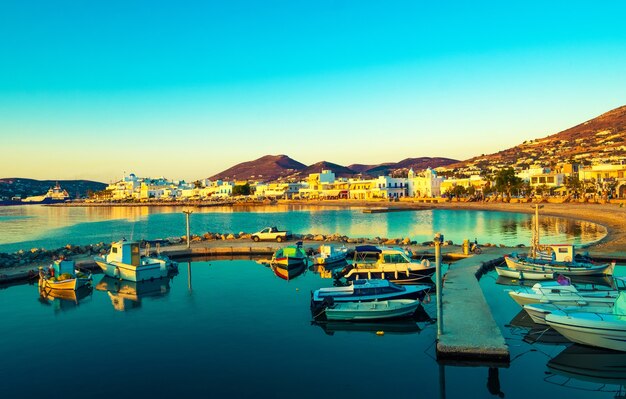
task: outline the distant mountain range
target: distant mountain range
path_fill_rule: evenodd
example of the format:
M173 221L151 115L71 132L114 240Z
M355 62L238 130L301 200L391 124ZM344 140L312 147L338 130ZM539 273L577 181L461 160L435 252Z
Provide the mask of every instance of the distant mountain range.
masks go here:
M430 167L434 168L460 162L456 160L447 158L409 158L396 163L390 162L381 164L369 165L355 164L348 166L344 166L326 161L321 161L308 166L294 160L286 155L267 155L258 159L241 163L208 178L212 180L254 180L265 181L286 180L295 181L304 179L310 174L320 172L325 169L333 171L337 177L349 178L358 175L366 177L373 177L400 172L405 173L412 167L416 172Z
M497 167L506 165L517 166L531 165L536 163L547 166L562 162L570 162L584 164L588 164L595 160L609 161L615 159L626 157L626 106L621 106L585 122L547 137L526 141L520 145L491 154L478 156L456 164L449 165L450 168L461 168L474 165L483 168L487 166L493 166Z
M106 188L107 184L93 181L83 180L38 180L23 178L0 178L0 199L10 199L16 196L23 198L30 196L40 195L44 194L58 182L62 189L66 189L71 198L76 198L77 195L81 197L86 197L88 191L100 191Z

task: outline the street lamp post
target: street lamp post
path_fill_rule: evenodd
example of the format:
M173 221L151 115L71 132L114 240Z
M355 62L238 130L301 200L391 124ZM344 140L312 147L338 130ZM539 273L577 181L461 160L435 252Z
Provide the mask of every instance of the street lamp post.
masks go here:
M188 211L183 211L183 212L186 216L186 227L187 243L187 247L189 250L190 246L190 214L194 212L190 210Z

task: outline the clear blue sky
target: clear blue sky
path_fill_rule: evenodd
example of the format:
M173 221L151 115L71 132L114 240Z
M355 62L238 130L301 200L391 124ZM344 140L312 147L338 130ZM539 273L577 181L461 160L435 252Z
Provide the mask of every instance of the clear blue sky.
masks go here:
M171 1L72 1L2 0L0 10L0 177L118 179L125 170L139 175L189 179L207 177L234 164L269 154L286 154L306 164L324 160L342 164L396 161L407 157L440 156L462 159L493 152L564 129L626 103L626 29L622 26L626 10L625 1L428 2L424 1Z

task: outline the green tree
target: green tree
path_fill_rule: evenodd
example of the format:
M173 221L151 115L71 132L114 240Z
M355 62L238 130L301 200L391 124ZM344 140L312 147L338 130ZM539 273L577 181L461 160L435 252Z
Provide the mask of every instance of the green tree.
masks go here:
M511 197L512 190L519 188L522 182L522 179L516 176L513 168L509 167L509 168L501 170L496 174L495 183L495 187L499 192L506 193L507 197Z
M573 193L575 198L579 197L583 187L583 185L579 179L577 175L567 176L565 182L565 186L569 192Z
M244 195L250 195L251 193L251 188L249 183L245 183L244 185L235 185L232 192L233 196Z

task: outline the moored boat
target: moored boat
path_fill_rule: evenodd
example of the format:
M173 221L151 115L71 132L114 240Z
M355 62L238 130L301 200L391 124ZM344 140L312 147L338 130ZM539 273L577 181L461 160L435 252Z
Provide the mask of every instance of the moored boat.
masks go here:
M522 258L515 254L504 257L508 268L528 272L533 272L556 273L568 276L595 276L612 275L615 267L615 262L600 264L595 264L584 262L562 262L558 263L544 262L537 262L529 258Z
M548 272L527 270L518 270L505 267L496 266L495 269L498 275L505 277L518 279L523 280L549 280L554 279L555 274L552 272Z
M612 313L613 309L613 303L601 303L594 306L590 306L586 304L582 304L575 306L568 306L564 307L547 303L537 303L535 304L528 304L523 306L524 309L531 318L535 324L547 325L545 318L547 315L555 311L560 311L566 314L580 312L587 312L603 314Z
M356 246L354 257L352 264L347 266L340 272L336 274L335 278L346 278L347 280L370 279L385 279L395 282L414 282L427 279L435 273L435 264L431 265L429 261L424 259L420 262L413 262L407 255L405 251L395 248L381 248L370 245Z
M74 291L84 286L91 284L92 280L92 275L88 272L83 272L75 269L75 261L61 259L53 262L53 264L46 270L40 267L39 270L39 288L45 290L70 290Z
M560 306L578 306L582 305L597 306L604 306L607 304L612 304L618 296L619 292L615 290L599 290L579 291L574 285L568 284L563 284L556 281L552 282L547 282L537 283L530 287L521 287L517 290L508 292L512 299L521 306L538 303L551 303Z
M164 256L150 257L140 255L140 248L138 242L134 242L123 240L113 243L110 251L108 255L94 257L94 260L107 276L129 281L142 281L156 279L166 277L172 271L177 270L177 263Z
M271 262L271 264L283 269L288 269L292 268L297 267L304 264L307 258L307 254L305 252L302 247L302 242L297 242L296 245L292 245L281 248L274 253Z
M342 302L331 305L325 308L324 312L325 316L328 320L344 320L348 321L367 320L373 320L408 317L413 315L420 304L420 301L416 299L397 299L393 300L378 301L362 302Z
M348 249L344 246L338 248L331 245L321 245L319 249L319 254L312 257L313 263L317 265L326 265L334 263L343 262L346 258Z
M311 293L311 309L315 316L321 312L328 305L341 302L356 302L378 301L398 299L423 299L431 289L431 285L397 285L387 280L375 279L370 280L356 280L347 286L337 287L320 288Z
M612 313L594 313L581 311L568 313L558 310L554 311L547 315L545 319L548 325L556 330L571 341L576 343L624 352L626 352L626 293L622 293L615 302Z

